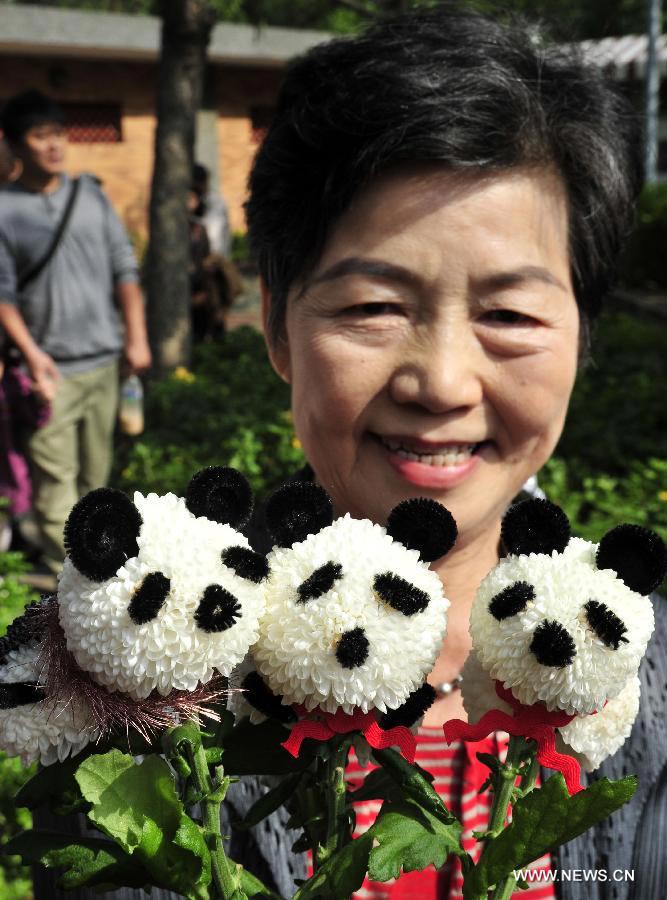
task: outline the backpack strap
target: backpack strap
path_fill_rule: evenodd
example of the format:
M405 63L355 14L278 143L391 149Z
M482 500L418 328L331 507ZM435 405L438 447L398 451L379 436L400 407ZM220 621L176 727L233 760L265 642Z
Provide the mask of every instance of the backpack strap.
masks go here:
M80 178L72 179L68 199L63 213L49 246L44 254L18 278L17 285L18 292L21 293L43 270L52 258L61 242L71 216L80 185Z

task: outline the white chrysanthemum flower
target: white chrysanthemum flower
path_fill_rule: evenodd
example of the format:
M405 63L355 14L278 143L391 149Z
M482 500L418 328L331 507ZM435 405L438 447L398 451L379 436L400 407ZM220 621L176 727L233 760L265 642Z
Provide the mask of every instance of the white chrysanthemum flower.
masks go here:
M562 553L509 556L498 564L481 584L472 609L470 627L474 647L485 670L512 692L519 701L528 705L541 701L551 710L586 714L602 708L607 700L617 696L637 670L654 626L652 606L647 598L629 589L611 569L597 570L595 559L597 545L573 537ZM557 663L548 659L550 644L561 643ZM540 642L546 649L546 660L539 661L536 648ZM489 608L494 602L504 607L502 615L493 615ZM511 610L517 600L516 611Z
M634 676L618 695L596 714L583 717L577 717L568 725L558 730L557 749L561 752L568 753L578 758L585 771L592 771L598 768L605 759L615 753L623 744L630 734L639 709L640 693L640 685L639 676Z
M81 574L68 557L60 578L58 596L60 622L66 636L68 648L81 668L110 690L123 692L142 700L154 690L165 696L175 689L189 691L210 680L216 669L225 676L242 660L258 635L258 622L264 606L262 586L251 579L242 577L222 561L221 554L229 547L250 548L247 539L230 526L192 515L182 499L170 494L164 496L135 494L134 503L143 520L137 540L139 554L126 562L113 577L100 584ZM142 622L131 604L147 594L158 610ZM209 618L214 613L220 619L214 628L197 618L205 606Z
M39 760L45 766L75 755L90 742L98 739L99 733L89 710L79 698L64 698L40 701L0 710L0 749L10 756L19 756L25 766ZM40 645L34 642L8 652L0 668L0 684L39 684L42 677L39 661Z
M268 558L271 574L266 584L266 610L253 654L259 672L273 692L283 696L285 703L304 704L309 711L317 707L334 714L341 707L345 712L395 709L421 684L433 665L444 637L448 604L439 578L418 555L392 539L383 526L345 516L289 548L275 547Z

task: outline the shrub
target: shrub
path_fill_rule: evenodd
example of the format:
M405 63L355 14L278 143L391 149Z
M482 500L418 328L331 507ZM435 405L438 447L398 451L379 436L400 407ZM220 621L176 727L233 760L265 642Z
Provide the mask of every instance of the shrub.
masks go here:
M540 484L552 500L563 507L572 521L575 533L590 540L598 540L607 530L620 522L629 522L653 528L667 541L667 405L664 400L665 370L665 347L667 343L667 321L640 318L627 313L614 312L603 316L593 343L593 358L581 373L574 391L565 429L554 456L539 474Z
M640 200L636 228L631 236L621 261L621 280L628 287L652 290L667 287L667 259L664 249L667 245L667 183L658 183L645 185Z
M24 769L18 759L8 759L5 754L0 753L0 848L19 832L31 826L31 816L26 809L16 809L13 798L17 790L33 773L33 769ZM0 553L0 635L4 634L7 627L36 596L31 589L16 580L16 576L26 571L27 567L23 556L18 553ZM31 895L30 870L20 865L19 857L0 855L0 899L5 900L24 900Z
M276 486L304 461L291 424L289 388L275 376L268 363L261 334L247 326L229 333L222 343L204 345L197 349L192 372L179 368L168 378L152 387L146 398L147 431L118 456L114 482L129 493L134 490L183 493L192 474L206 465L232 465L244 473L257 493L264 494Z

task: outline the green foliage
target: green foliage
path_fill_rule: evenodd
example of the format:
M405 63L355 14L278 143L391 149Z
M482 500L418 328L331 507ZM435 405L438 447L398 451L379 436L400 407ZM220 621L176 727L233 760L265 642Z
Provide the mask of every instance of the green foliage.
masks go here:
M653 290L667 287L667 259L664 248L667 244L667 183L645 185L640 200L635 230L631 236L621 261L621 278L623 283L632 287Z
M250 253L249 242L247 232L241 231L235 231L232 233L231 252L231 257L234 262L242 265L247 264L250 259Z
M667 344L667 321L644 319L637 315L615 311L604 316L593 342L592 360L581 372L573 396L565 430L554 457L539 474L540 484L551 499L565 509L577 535L597 542L609 528L623 521L651 527L667 540L667 405L664 401L665 351Z
M109 889L117 885L139 887L150 884L150 874L137 865L135 861L118 846L102 839L75 837L57 832L24 833L12 839L10 849L31 865L41 864L47 868L64 868L64 872L59 876L59 885L66 889L71 889L86 885Z
M333 856L295 893L294 900L313 900L324 897L348 897L361 887L364 879L373 842L373 836L367 832L358 838L353 840L334 856Z
M369 879L383 882L399 877L401 873L422 870L432 864L437 869L441 867L450 853L461 854L460 840L462 827L453 816L449 825L412 801L407 799L396 803L385 802L376 820L369 830L377 844L371 851L368 863Z
M5 845L20 832L31 827L31 817L28 811L15 805L14 796L20 787L29 776L31 771L24 769L18 759L8 759L5 754L0 754L0 850L4 850ZM0 899L5 900L24 900L29 896L31 884L28 870L21 863L17 855L5 856L3 852L0 856Z
M26 770L17 759L8 759L5 754L0 753L0 848L14 836L31 825L31 817L28 811L17 806L14 801L15 794L32 773L33 769ZM27 566L21 553L0 553L0 635L4 634L8 626L36 596L32 589L16 581L16 576L26 571ZM5 900L22 900L29 896L30 888L29 871L21 865L17 856L0 855L0 899Z
M234 466L244 473L256 492L264 493L278 484L304 461L292 428L289 389L270 369L261 335L248 326L229 333L222 343L204 345L198 349L192 371L178 370L165 380L152 386L146 400L147 431L140 438L117 454L115 484L130 493L134 490L183 493L191 476L200 468L213 464Z
M167 763L154 754L137 765L132 757L115 749L106 754L88 757L78 768L75 776L84 798L92 804L88 816L95 825L115 840L126 854L134 856L151 876L153 884L168 886L190 896L191 886L211 883L210 858L201 832L187 814L176 791L174 777Z
M614 782L602 778L585 790L570 797L560 772L548 779L541 789L532 791L514 804L511 824L487 844L477 865L465 875L463 897L467 900L487 896L488 888L498 884L515 870L523 868L546 852L578 836L619 808L632 797L638 783L634 776Z

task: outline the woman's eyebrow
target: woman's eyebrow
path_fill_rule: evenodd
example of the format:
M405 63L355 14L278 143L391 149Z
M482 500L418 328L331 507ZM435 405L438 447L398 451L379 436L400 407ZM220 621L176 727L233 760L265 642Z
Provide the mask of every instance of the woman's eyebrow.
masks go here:
M324 271L308 280L302 292L315 285L351 275L359 275L407 284L413 287L420 282L419 275L404 267L384 261L360 257L347 257L338 261Z
M510 271L494 273L479 279L476 286L484 292L491 292L513 287L529 281L538 281L556 287L566 292L570 291L565 284L548 269L542 266L526 265Z

